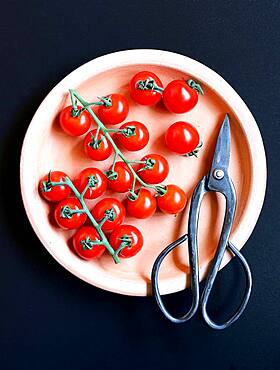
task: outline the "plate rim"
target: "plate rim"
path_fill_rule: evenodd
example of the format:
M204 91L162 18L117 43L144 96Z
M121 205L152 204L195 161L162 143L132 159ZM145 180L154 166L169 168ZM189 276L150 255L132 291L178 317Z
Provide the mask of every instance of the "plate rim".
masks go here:
M23 175L26 164L25 158L29 139L32 134L32 129L37 117L54 94L61 95L70 87L78 85L94 75L107 71L111 69L133 64L146 64L162 66L166 66L180 70L185 70L189 74L196 76L213 90L228 104L241 122L247 122L242 127L247 137L253 135L254 139L248 146L252 159L252 189L249 196L246 211L252 217L246 217L246 223L242 220L239 229L239 234L234 233L230 239L238 249L242 248L253 231L258 219L263 205L266 189L267 173L266 156L263 141L257 124L248 107L236 91L218 73L201 63L189 57L173 52L156 49L131 49L110 53L93 59L75 69L60 81L46 96L42 101L35 113L27 129L22 146L20 162L20 181L21 193L25 210L30 223L38 238L55 260L74 275L92 285L105 290L125 295L142 296L149 295L150 290L146 282L133 282L132 288L129 283L116 285L109 287L101 281L93 281L72 268L54 254L47 241L40 232L37 226L31 210L28 206L28 196L25 190L25 180ZM161 293L166 294L183 290L186 285L186 278L180 276L173 278L166 279L161 284ZM226 252L221 265L220 270L229 262L232 256Z

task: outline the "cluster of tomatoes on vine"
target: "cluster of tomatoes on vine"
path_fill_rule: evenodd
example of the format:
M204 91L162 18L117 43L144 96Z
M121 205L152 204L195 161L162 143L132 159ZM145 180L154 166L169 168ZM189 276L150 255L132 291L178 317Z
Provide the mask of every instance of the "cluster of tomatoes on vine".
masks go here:
M100 257L106 249L105 237L103 233L111 232L109 239L110 246L122 257L131 257L140 251L143 245L143 237L141 233L135 226L122 224L125 218L126 213L136 218L144 219L152 216L158 207L164 213L177 214L183 210L187 200L185 192L175 184L162 185L169 172L168 160L163 156L156 153L148 154L139 160L127 160L119 149L119 146L128 151L137 151L143 149L148 143L150 134L144 123L133 121L123 123L117 130L109 127L122 123L127 117L129 110L129 104L125 96L118 94L112 94L99 98L99 101L87 103L76 93L70 91L72 105L66 107L60 112L59 119L61 127L66 133L72 136L80 136L86 134L84 138L84 150L86 155L94 161L102 161L110 157L114 153L114 159L110 168L104 173L96 167L84 168L71 183L79 197L73 197L73 188L65 183L65 179L69 177L64 172L58 171L51 172L42 178L39 185L41 193L46 200L59 203L55 206L54 216L58 226L64 229L78 229L73 238L73 244L78 255L86 259L90 259ZM131 96L134 101L143 105L155 105L162 99L164 105L171 112L179 114L191 110L198 103L198 93L204 94L201 87L192 80L172 80L164 89L162 83L158 76L151 72L143 71L136 74L131 80L129 86ZM200 145L200 138L196 129L192 124L182 121L177 121L170 126L166 132L165 139L166 145L171 151L187 156L196 155ZM90 212L82 199L95 199L104 194L108 188L118 193L127 193L127 197L123 203L113 197L101 199ZM97 223L92 226L83 226L89 218ZM94 120L96 124L96 128L89 130ZM96 114L91 110L92 106L97 106Z

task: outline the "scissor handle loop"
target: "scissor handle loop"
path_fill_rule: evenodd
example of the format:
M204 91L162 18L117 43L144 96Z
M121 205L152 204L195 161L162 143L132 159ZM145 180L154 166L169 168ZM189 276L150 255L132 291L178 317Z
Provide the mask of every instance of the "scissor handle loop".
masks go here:
M208 301L208 298L212 289L213 284L205 286L200 303L201 305L202 315L206 323L212 328L218 330L222 330L227 328L237 320L243 313L248 303L251 294L252 286L252 277L250 268L246 260L237 248L228 240L227 247L240 261L244 270L246 279L246 287L244 295L239 307L232 317L224 323L219 324L213 321L209 316L206 309ZM159 281L158 277L160 268L163 261L167 255L179 245L188 239L188 234L185 234L169 245L161 252L155 261L152 270L151 278L153 295L159 307L166 318L175 323L184 323L194 316L198 308L199 302L199 297L193 297L192 305L187 313L180 317L176 317L169 313L162 300L159 289ZM208 288L208 294L205 293Z
M188 239L188 234L185 234L179 238L175 241L168 245L158 256L154 263L152 270L151 278L152 288L152 293L158 305L165 317L174 323L182 323L188 321L196 312L198 308L199 304L199 296L194 295L191 307L187 313L180 317L175 317L169 313L164 304L161 297L159 289L159 281L158 277L160 268L163 261L166 256L179 245Z
M228 241L227 248L237 257L241 264L245 273L246 281L246 286L243 298L238 308L234 314L225 322L219 324L213 321L209 316L207 312L207 305L209 296L212 289L212 284L208 285L206 284L203 292L201 298L201 307L202 315L206 323L212 328L216 330L222 330L227 328L235 322L241 316L245 309L248 303L251 294L252 286L252 277L250 268L245 258L240 252L232 243ZM208 288L208 294L205 294Z

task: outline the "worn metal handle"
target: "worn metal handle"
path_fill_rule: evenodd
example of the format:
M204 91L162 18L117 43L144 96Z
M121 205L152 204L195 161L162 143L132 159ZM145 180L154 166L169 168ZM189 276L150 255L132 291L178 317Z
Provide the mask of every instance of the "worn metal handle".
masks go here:
M212 284L210 290L206 295L203 291L201 299L201 308L203 317L206 323L212 328L218 330L222 330L227 328L231 325L236 321L237 321L244 311L248 303L251 294L252 286L252 276L250 268L245 258L240 252L232 243L228 242L226 247L237 257L241 264L245 273L246 282L246 286L243 298L236 312L226 322L219 324L213 321L209 316L206 309L207 304L209 295L212 288Z
M193 300L192 305L189 311L184 315L180 317L176 317L171 314L166 308L162 300L159 289L159 281L158 276L161 265L165 257L173 250L178 246L188 239L188 235L186 234L181 237L169 245L160 253L155 262L153 266L151 279L152 287L152 292L155 299L158 305L165 317L174 323L183 323L189 320L195 313L197 309L196 306L196 301ZM246 279L246 287L244 295L239 307L235 314L228 320L224 323L220 324L215 323L209 316L206 311L206 306L202 306L202 312L206 323L212 328L218 330L226 329L232 324L241 316L245 309L248 303L251 294L252 286L252 277L251 273L250 268L246 260L240 252L232 243L228 242L227 247L240 261L244 270Z
M169 313L164 304L161 297L159 289L159 281L158 276L161 265L165 257L173 250L179 245L188 239L188 235L185 234L172 243L167 246L158 256L153 265L151 277L152 293L158 305L165 317L174 323L182 323L187 321L194 315L198 308L199 302L199 297L196 297L196 299L193 299L191 307L187 313L180 317L176 317Z

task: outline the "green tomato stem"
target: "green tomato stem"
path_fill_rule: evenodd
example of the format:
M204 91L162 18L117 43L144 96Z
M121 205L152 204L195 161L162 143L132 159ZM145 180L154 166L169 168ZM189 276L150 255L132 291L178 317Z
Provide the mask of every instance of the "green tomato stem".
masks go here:
M99 245L104 245L113 258L116 264L120 262L118 257L115 253L115 251L111 246L109 242L98 223L92 215L87 206L83 198L83 193L85 193L85 191L84 190L81 194L74 185L70 178L66 177L65 178L63 182L51 182L50 184L51 186L66 185L70 188L76 197L79 201L82 207L82 209L78 211L71 211L74 213L82 212L86 214L90 220L93 226L96 230L101 240ZM88 185L88 183L85 188L86 190Z
M130 163L119 149L112 138L108 131L108 130L93 111L86 101L75 91L75 90L71 89L69 91L71 95L73 95L85 108L89 113L95 122L101 130L108 141L109 141L113 148L117 157L120 157L126 164L134 178L144 187L154 189L156 192L157 190L156 186L149 184L145 183L138 175L133 168Z

